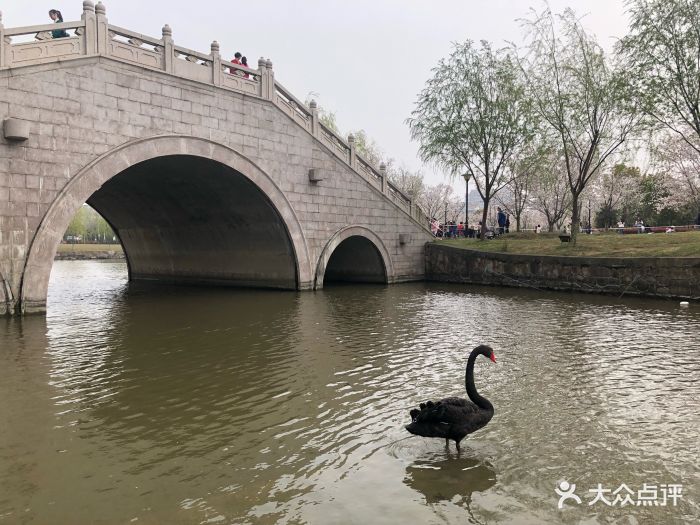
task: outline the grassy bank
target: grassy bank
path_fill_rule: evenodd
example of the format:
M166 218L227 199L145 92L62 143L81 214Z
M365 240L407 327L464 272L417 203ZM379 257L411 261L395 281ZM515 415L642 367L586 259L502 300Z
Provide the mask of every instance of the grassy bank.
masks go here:
M440 240L436 242L451 246L491 252L538 255L605 257L700 257L700 231L686 232L623 235L614 233L588 235L579 234L576 246L569 243L562 243L557 234L510 233L493 240L481 241L473 239Z

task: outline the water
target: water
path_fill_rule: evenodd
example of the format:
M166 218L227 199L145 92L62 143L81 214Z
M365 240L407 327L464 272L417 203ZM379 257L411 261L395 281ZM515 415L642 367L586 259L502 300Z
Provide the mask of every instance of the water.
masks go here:
M348 286L307 293L181 288L127 283L124 263L67 261L54 263L46 318L0 319L0 524L188 523L693 523L700 515L700 414L700 305L680 309L677 303L449 285ZM463 372L469 348L485 342L494 347L498 364L479 357L475 372L477 389L495 405L495 416L487 427L464 440L461 455L442 441L410 436L402 427L409 422L408 410L421 400L463 394ZM598 483L614 491L624 483L636 493L645 484L682 484L682 499L665 507L589 505ZM557 483L564 480L575 483L582 505L570 501L558 511Z

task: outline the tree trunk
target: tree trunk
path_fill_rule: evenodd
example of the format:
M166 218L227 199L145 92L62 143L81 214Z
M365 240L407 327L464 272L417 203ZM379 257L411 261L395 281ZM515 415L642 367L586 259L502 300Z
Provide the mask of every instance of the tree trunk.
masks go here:
M481 229L480 240L482 241L486 240L487 222L488 204L489 204L487 200L484 200L484 206L482 214Z
M570 233L571 239L572 244L575 245L580 227L580 218L579 197L578 193L577 194L572 195L572 212L571 229Z

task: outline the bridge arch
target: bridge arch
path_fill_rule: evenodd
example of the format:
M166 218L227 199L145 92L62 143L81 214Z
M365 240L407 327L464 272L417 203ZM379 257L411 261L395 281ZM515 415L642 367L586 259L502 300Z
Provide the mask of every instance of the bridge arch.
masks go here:
M59 193L42 220L30 245L21 283L21 308L23 313L45 310L49 279L55 253L63 234L79 208L113 179L128 170L167 158L196 159L203 163L220 166L243 176L250 191L257 191L280 221L285 232L278 234L285 236L290 246L294 269L295 289L307 289L313 287L313 269L305 237L300 223L291 205L275 182L258 166L238 152L226 146L206 139L177 135L160 135L128 142L102 155L76 173Z
M353 225L341 229L332 236L323 249L316 268L314 289L322 289L330 268L332 272L334 267L341 273L347 269L343 267L352 264L356 268L357 257L362 258L361 271L356 273L352 270L349 275L342 276L339 280L359 282L377 282L390 283L394 281L395 275L392 259L380 237L371 230L363 226ZM341 252L345 247L346 253ZM338 256L342 260L337 260Z

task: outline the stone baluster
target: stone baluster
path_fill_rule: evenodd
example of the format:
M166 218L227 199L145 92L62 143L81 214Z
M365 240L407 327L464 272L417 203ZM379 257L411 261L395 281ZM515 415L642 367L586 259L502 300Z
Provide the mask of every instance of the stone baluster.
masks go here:
M266 73L268 78L267 87L267 93L264 97L269 100L274 100L275 90L275 82L274 77L273 64L269 57L266 61Z
M351 133L347 136L347 140L349 147L349 164L351 168L356 168L357 164L356 149L355 136Z
M259 83L259 91L258 95L264 99L268 90L267 85L268 80L266 70L266 60L261 56L258 61L258 69L259 73L258 77Z
M110 41L108 22L106 15L106 9L102 2L98 2L95 7L96 21L96 31L97 53L101 55L109 55L109 39Z
M174 73L174 62L175 58L174 49L174 43L172 37L172 28L167 24L165 24L162 29L162 40L164 56L164 70L169 73Z
M381 178L381 189L382 193L387 194L388 187L387 180L387 168L385 163L381 162L379 166L379 170Z
M81 19L85 25L83 37L84 41L83 50L86 55L93 55L97 53L97 21L95 11L95 6L91 0L83 0L83 12Z
M217 41L213 41L211 45L212 69L212 79L213 85L217 86L221 86L222 82L222 66L220 52L220 46Z
M314 137L319 137L319 118L317 102L315 100L311 100L309 104L310 111L311 115L311 132Z
M2 13L0 10L0 68L5 67L5 63L6 61L5 57L6 49L5 51L6 46L9 47L9 44L5 41L4 28L2 17Z

